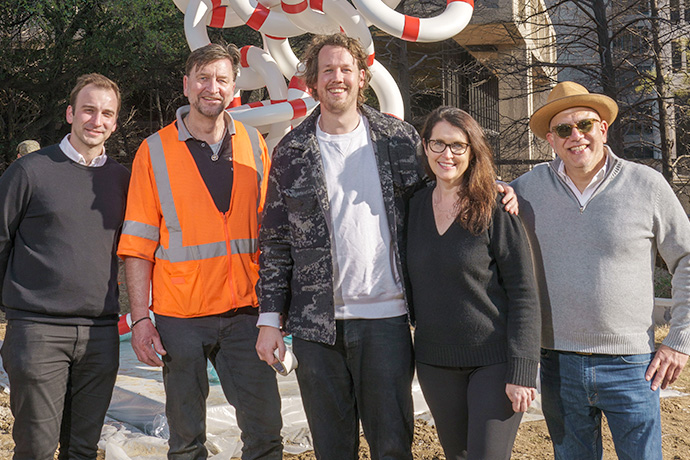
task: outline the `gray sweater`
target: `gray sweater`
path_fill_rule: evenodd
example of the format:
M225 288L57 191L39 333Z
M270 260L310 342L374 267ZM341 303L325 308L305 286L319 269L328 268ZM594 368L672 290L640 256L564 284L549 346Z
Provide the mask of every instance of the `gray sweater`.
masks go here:
M7 318L64 324L85 325L116 324L118 311L117 261L115 250L123 220L130 172L110 158L102 167L88 167L80 165L67 158L56 144L15 161L0 178L0 295Z
M648 353L654 349L653 309L654 305L653 271L657 249L673 275L673 306L670 332L664 342L667 346L684 353L690 353L690 221L671 188L662 176L651 168L618 158L609 151L611 164L605 178L586 205L581 207L573 193L557 174L560 159L536 167L513 182L520 199L520 210L533 249L542 313L542 347L549 349L619 355Z

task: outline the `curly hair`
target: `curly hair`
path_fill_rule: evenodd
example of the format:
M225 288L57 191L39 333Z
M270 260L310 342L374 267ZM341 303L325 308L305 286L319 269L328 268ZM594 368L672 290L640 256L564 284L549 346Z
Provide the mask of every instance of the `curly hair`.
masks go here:
M233 70L233 77L236 81L239 72L240 64L240 53L236 45L232 44L223 45L211 43L195 50L190 54L186 62L185 69L185 75L189 76L196 69L205 66L210 63L218 60L227 59L231 61Z
M73 107L75 107L78 93L88 85L93 85L99 88L107 90L111 90L115 93L117 102L117 113L119 113L121 106L121 96L119 87L115 82L101 74L97 73L88 73L90 74L85 74L78 77L75 85L70 94L69 104Z
M421 134L423 148L427 149L433 128L441 121L445 121L463 132L468 139L470 159L467 171L463 174L458 195L459 212L456 219L463 227L475 235L482 233L490 226L496 203L497 190L495 185L496 175L492 149L488 142L483 129L473 117L463 110L448 106L440 106L427 116ZM436 178L425 157L423 163L428 176Z
M357 65L358 70L365 70L365 79L364 86L359 90L357 104L362 105L366 99L364 93L371 78L371 73L368 66L366 52L359 41L342 33L327 35L316 35L307 48L298 68L299 70L297 76L304 79L306 85L315 100L319 100L316 88L318 80L318 56L321 50L325 46L344 47L353 57Z

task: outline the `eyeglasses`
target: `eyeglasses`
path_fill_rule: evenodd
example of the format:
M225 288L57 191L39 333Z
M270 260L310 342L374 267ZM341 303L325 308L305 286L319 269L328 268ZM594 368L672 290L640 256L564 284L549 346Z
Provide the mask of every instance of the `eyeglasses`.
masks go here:
M595 122L600 122L600 120L592 118L581 120L574 124L569 124L565 123L556 125L551 131L555 133L559 137L565 139L572 135L572 128L577 128L580 133L584 134L589 133L592 129Z
M465 153L470 144L457 142L449 144L439 140L431 139L426 143L431 151L438 154L441 154L445 152L446 148L450 148L451 153L454 155L461 155Z

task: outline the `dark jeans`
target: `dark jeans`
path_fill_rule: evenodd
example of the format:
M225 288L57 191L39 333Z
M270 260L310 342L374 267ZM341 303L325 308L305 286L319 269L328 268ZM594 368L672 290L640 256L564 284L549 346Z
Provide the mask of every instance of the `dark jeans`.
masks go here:
M417 362L418 379L425 398L435 422L440 441L443 447L447 460L510 460L512 448L522 415L513 411L511 403L505 392L505 377L507 369L507 363L478 367L459 368L435 366Z
M20 320L9 320L1 352L4 366L10 381L10 406L15 419L13 434L15 445L14 460L52 460L59 442L60 446L59 459L81 460L96 459L98 443L105 415L111 398L119 364L119 342L117 326L74 326L46 324Z
M156 315L156 324L165 350L163 376L166 393L166 414L170 430L168 459L207 459L206 438L206 401L209 391L207 372L207 358L211 361L217 372L224 393L228 401L235 409L243 443L242 460L265 460L282 459L282 451L280 401L275 373L272 368L258 358L255 346L258 334L256 309L241 309L227 314L193 318L178 318Z
M541 362L542 408L553 444L556 460L600 460L603 454L601 427L603 413L607 419L618 458L622 460L662 460L659 390L651 391L651 382L645 381L645 372L654 354L628 355L586 355L542 349Z
M396 318L344 320L336 321L337 338L334 346L293 338L293 350L299 363L296 371L308 423L312 434L316 458L322 460L358 460L359 428L360 417L373 460L412 460L411 447L414 431L411 386L413 374L413 356L410 329L405 315Z

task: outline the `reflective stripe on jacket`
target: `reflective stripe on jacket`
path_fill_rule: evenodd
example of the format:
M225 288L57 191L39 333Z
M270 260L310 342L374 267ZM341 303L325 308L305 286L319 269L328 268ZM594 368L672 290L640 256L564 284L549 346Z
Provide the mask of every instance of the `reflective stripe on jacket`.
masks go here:
M266 187L266 178L270 165L265 142L254 128L247 128L235 121L235 133L232 137L233 175L230 209L225 214L218 210L185 142L179 140L175 122L152 135L143 142L134 160L125 220L117 254L122 257L133 256L154 262L152 278L153 310L158 314L177 317L196 317L217 314L241 307L258 305L254 287L258 279L258 238L259 216L263 209Z

